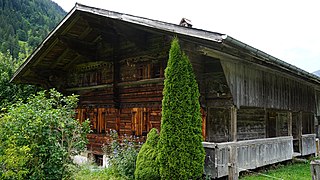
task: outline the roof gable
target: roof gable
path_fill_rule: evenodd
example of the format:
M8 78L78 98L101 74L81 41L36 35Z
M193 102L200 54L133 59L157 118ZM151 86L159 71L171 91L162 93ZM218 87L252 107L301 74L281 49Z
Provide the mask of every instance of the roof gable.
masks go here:
M24 83L47 84L48 79L50 79L49 74L63 74L67 72L72 65L105 59L112 58L113 51L115 46L121 46L120 50L130 54L136 51L143 51L148 44L148 38L158 38L164 35L169 36L173 36L177 35L190 42L195 43L200 46L196 50L200 53L207 55L211 53L215 56L218 54L229 55L245 61L286 73L290 75L319 85L320 81L319 77L298 68L239 41L229 36L223 34L192 28L188 28L173 24L150 19L96 8L78 4L75 6L61 22L47 37L37 48L15 73L11 81ZM105 57L98 56L104 50Z

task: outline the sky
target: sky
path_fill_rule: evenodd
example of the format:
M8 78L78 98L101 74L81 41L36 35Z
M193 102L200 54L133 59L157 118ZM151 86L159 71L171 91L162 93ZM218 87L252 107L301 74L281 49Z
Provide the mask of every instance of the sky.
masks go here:
M267 53L286 62L296 66L310 73L320 69L320 1L316 0L243 0L196 0L137 0L52 0L68 12L73 8L76 2L86 5L147 18L178 24L183 17L191 20L194 28L225 34Z

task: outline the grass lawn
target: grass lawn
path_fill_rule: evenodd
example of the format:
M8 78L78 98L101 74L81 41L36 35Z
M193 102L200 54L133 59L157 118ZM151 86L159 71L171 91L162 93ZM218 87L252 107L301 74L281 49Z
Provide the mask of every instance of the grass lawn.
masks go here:
M273 179L294 180L311 180L310 163L288 163L288 165L278 165L264 171L255 172L245 175L242 176L238 179L245 180L268 180Z

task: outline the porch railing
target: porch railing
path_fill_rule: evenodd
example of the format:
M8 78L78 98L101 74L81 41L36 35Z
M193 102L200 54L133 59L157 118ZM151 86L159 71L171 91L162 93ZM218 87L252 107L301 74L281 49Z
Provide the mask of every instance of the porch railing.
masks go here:
M229 171L229 167L234 163L236 163L236 167L238 168L238 172L263 166L287 160L292 159L293 151L293 136L284 136L286 137L281 137L261 139L250 140L235 142L216 143L202 142L206 152L205 167L205 174L213 178L217 178L227 176ZM230 161L230 152L236 152L236 162L231 162ZM231 151L231 148L236 148L236 151Z

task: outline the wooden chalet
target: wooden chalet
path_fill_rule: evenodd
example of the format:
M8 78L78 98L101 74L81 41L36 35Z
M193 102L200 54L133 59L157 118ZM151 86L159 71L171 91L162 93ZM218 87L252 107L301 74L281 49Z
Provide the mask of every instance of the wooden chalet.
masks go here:
M117 130L120 135L145 136L152 127L160 129L161 117L161 107L164 73L171 41L174 36L178 36L183 50L189 57L194 69L201 94L200 100L202 110L204 145L206 152L205 173L216 179L227 175L234 176L241 171L291 159L295 156L313 155L316 151L316 131L320 114L320 79L313 75L226 35L144 18L77 4L74 8L48 36L17 71L11 81L17 83L37 84L45 88L55 88L66 94L80 94L80 100L76 115L80 122L88 118L92 124L92 133L88 135L89 140L88 151L94 154L100 154L102 145L108 141L106 134L110 129Z

